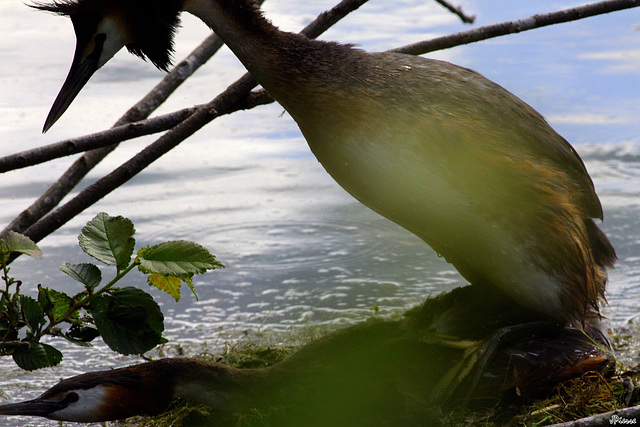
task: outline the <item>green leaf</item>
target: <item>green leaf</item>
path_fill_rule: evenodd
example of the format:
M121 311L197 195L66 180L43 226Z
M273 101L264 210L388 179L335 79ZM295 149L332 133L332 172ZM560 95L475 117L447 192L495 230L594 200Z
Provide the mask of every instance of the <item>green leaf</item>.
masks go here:
M200 300L199 299L194 287L191 277L184 277L183 279L182 277L182 281L188 285L195 297L196 301Z
M182 284L180 278L173 276L167 276L156 273L149 275L148 280L149 285L154 286L159 289L164 291L175 299L176 303L180 300L180 289Z
M113 350L123 354L141 354L151 349L164 341L161 335L164 329L164 318L160 308L150 295L143 291L136 288L129 287L115 290L110 294L103 294L92 300L90 304L90 311L100 334L107 345Z
M40 327L45 321L44 317L44 313L42 308L38 302L33 298L29 296L21 295L20 300L20 304L22 312L25 322L30 329L34 332L39 331Z
M48 293L49 289L44 287L40 284L37 285L38 291L38 301L44 312L45 313L49 313L49 311L53 308L53 304L51 300L48 296Z
M41 343L36 343L32 342L30 348L23 348L21 347L14 350L13 357L15 363L24 370L31 371L45 367L55 366L55 365L59 364L63 357L62 353L55 348L49 345Z
M156 273L169 276L181 277L189 277L194 274L203 273L209 269L225 268L206 248L196 243L181 240L162 243L148 248L141 249L138 253L139 269L146 273Z
M63 335L63 337L74 344L87 347L92 346L89 342L101 335L95 327L83 325L74 324L69 328L68 332Z
M88 263L74 264L67 262L65 262L58 267L61 271L67 274L75 280L84 284L87 290L91 292L101 283L101 272L99 268L93 264Z
M43 308L44 312L50 317L56 320L61 319L70 310L73 305L73 299L65 293L51 289L39 286L38 300ZM78 317L78 310L71 315L72 320Z
M39 247L28 237L10 230L1 240L2 245L7 253L16 252L38 259L42 258L43 254Z
M89 255L108 265L115 265L120 269L124 269L129 265L135 242L133 238L135 231L133 224L130 220L121 216L111 217L105 213L98 213L82 230L78 238L81 248Z

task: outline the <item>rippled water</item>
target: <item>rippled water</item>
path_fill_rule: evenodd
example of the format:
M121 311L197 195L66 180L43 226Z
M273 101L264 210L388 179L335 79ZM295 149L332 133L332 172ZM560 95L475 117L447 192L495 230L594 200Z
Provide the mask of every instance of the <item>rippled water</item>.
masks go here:
M276 104L222 118L210 125L114 193L41 243L46 259L39 261L19 259L12 271L34 289L37 282L70 292L80 290L56 268L63 261L90 262L77 247L76 236L83 224L100 211L130 217L136 225L139 246L171 239L190 239L209 247L228 268L197 277L198 301L186 290L180 303L155 293L166 315L166 335L174 344L165 347L165 354L177 355L178 343L187 354L220 347L247 331L288 331L307 325L342 325L407 308L427 297L465 284L457 273L417 238L361 206L335 184L313 158L291 119ZM635 334L640 296L640 12L632 10L450 50L433 55L477 70L516 93L548 117L553 126L577 147L592 176L605 209L605 228L621 259L610 275L608 315L617 327L628 326ZM67 72L74 45L71 24L64 19L32 11L19 2L0 0L0 58L0 156L105 128L156 83L162 74L124 52L96 75L58 124L47 135L40 135L41 124ZM435 4L421 0L373 1L324 37L359 44L367 50L381 50L466 28ZM0 392L12 401L32 397L62 377L103 367L130 364L138 359L113 355L100 344L88 351L56 341L66 356L61 366L32 373L21 372L9 359L0 360ZM0 176L0 223L6 224L33 200L68 166L69 159ZM225 50L200 71L162 108L163 112L206 101L243 73L241 65ZM576 1L503 2L461 2L466 8L478 14L478 26L580 4ZM311 2L269 0L266 7L268 16L285 29L298 29L333 3L327 0ZM181 58L208 33L196 20L185 17L176 57ZM90 174L90 182L140 150L149 139L127 143ZM7 425L57 425L40 421L11 419ZM141 277L130 284L147 287Z

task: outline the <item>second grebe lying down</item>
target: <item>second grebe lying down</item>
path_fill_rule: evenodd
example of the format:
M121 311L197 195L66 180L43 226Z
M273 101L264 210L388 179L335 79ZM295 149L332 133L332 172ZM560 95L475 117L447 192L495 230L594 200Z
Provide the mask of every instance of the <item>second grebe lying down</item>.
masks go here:
M605 372L611 365L606 338L588 322L582 330L561 326L534 312L514 305L509 299L498 294L489 295L476 286L466 286L431 300L408 312L401 320L389 321L374 320L336 332L309 344L285 360L270 367L255 369L235 369L218 363L186 358L160 360L119 369L87 373L62 381L34 400L0 406L0 415L29 415L61 420L88 422L121 419L136 415L153 415L164 411L175 397L207 404L212 415L205 425L238 425L239 414L245 422L253 414L260 414L255 425L292 426L426 426L439 424L440 408L452 408L460 402L488 403L493 407L501 399L543 396L560 381L591 371ZM484 363L465 363L469 353L457 345L446 345L443 334L454 335L468 341L485 341L505 326L510 329L490 350L482 343L472 355L485 358ZM472 365L481 367L478 372L467 368ZM440 398L444 392L446 401Z
M514 95L475 72L441 61L391 53L369 53L338 43L310 40L300 35L280 31L263 17L253 0L59 0L49 4L37 3L36 8L70 16L78 39L72 67L44 125L45 132L60 117L94 72L123 47L165 69L169 66L173 35L182 10L198 16L222 38L258 82L284 107L299 126L316 158L339 184L362 203L419 236L475 286L499 289L520 305L569 324L580 325L598 313L598 304L604 293L608 268L617 259L609 240L592 220L603 216L602 207L582 160L568 142L555 132L540 114Z

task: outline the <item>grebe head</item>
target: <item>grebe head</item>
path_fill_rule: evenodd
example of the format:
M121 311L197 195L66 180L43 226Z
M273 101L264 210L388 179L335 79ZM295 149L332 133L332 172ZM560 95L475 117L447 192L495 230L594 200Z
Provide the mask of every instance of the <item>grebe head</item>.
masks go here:
M0 406L0 414L7 415L39 416L55 420L66 421L91 422L100 421L104 420L101 415L104 397L107 391L104 387L99 386L89 389L73 389L65 390L54 394L49 390L39 397L28 401Z
M158 68L166 71L170 64L173 50L173 37L179 22L179 13L182 7L182 0L58 0L52 3L35 3L32 7L70 17L73 23L76 36L76 49L69 73L53 105L43 128L44 133L59 119L80 91L96 71L107 62L124 46L133 54L150 61Z
M164 411L173 398L174 387L173 376L168 374L161 363L136 365L131 367L87 373L66 379L58 383L35 399L17 403L0 405L0 415L39 416L54 420L81 422L100 422L127 418L136 415L154 415Z

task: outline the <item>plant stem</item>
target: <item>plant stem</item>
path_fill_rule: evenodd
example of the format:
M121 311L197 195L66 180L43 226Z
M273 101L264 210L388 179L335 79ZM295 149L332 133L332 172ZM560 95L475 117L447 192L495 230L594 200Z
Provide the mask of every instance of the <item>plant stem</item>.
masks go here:
M81 301L76 301L68 311L58 319L56 319L49 324L37 337L38 341L42 335L49 334L52 328L63 322L64 322L78 310L89 307L91 300L97 296L111 289L118 281L139 264L136 260L130 264L130 265L120 272L110 281L100 289Z
M134 261L127 267L123 270L118 273L112 280L99 290L93 293L93 296L103 293L108 290L117 282L136 266L140 264L139 263L136 259L136 261Z

